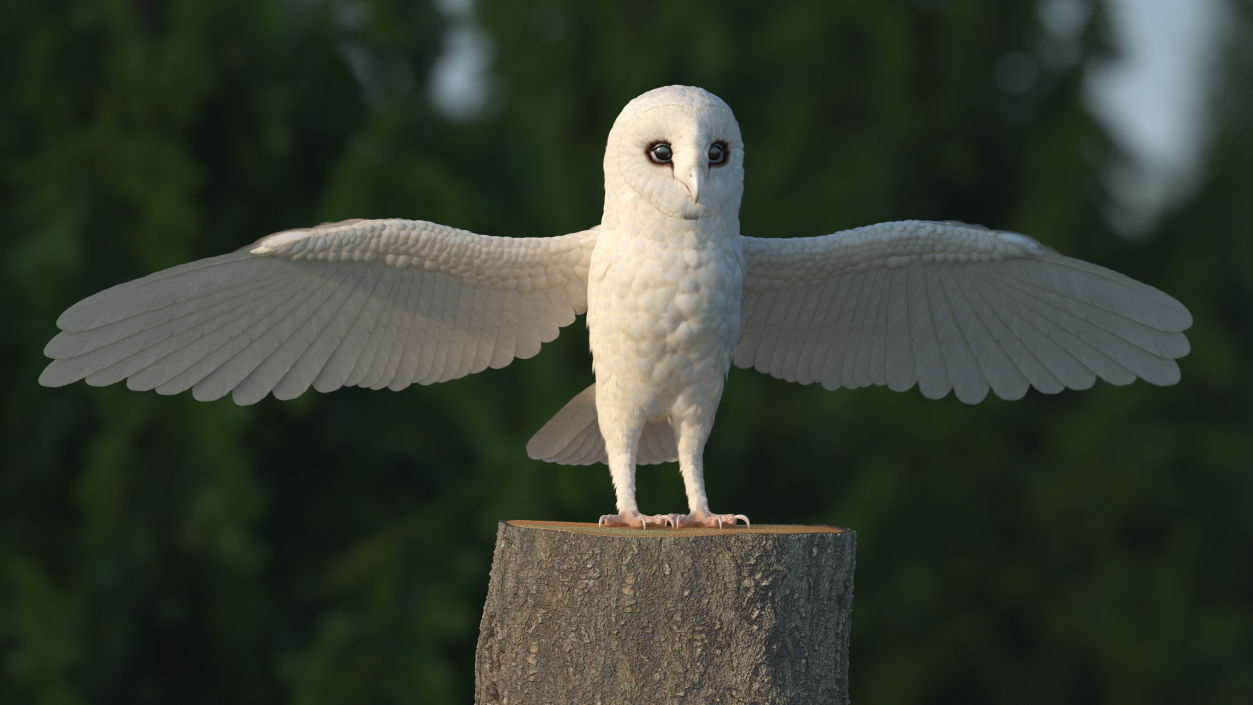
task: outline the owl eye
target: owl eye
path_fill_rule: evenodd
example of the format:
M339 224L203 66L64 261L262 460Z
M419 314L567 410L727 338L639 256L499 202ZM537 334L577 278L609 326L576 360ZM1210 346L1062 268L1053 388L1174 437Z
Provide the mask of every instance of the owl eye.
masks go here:
M728 150L726 144L721 142L715 142L710 148L708 152L708 160L711 165L716 165L724 163L727 157Z
M651 159L657 163L670 163L673 157L671 146L663 142L654 145L649 149L648 153Z

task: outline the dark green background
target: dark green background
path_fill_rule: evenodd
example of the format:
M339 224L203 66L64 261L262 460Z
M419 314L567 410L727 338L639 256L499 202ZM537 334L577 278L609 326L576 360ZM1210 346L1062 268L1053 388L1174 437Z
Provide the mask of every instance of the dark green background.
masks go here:
M591 520L614 507L607 469L552 466L527 459L526 439L593 378L581 321L534 358L454 382L395 393L352 389L245 407L82 384L51 390L36 385L58 313L85 295L162 268L234 249L272 231L350 217L421 218L493 235L546 236L581 230L599 222L604 138L621 106L643 91L673 82L704 86L733 106L748 148L742 232L755 236L811 236L889 219L956 219L1025 232L1055 248L1154 284L1187 304L1196 319L1180 385L1110 387L970 406L877 388L829 393L734 369L706 455L711 506L769 523L829 523L856 529L860 544L850 676L853 700L866 703L1253 703L1253 7L1236 2L1213 160L1197 196L1137 242L1119 238L1103 223L1101 168L1118 153L1081 101L1083 63L1045 72L1027 94L999 91L992 67L1008 51L1036 52L1043 38L1033 2L997 0L751 2L481 3L477 14L496 44L497 97L486 119L455 126L433 111L424 85L447 24L426 2L370 0L356 27L342 4L315 0L6 0L0 4L0 259L3 469L0 473L0 703L468 703L475 641L498 518ZM686 508L675 465L642 468L639 504L650 513ZM1107 53L1108 20L1098 13L1083 37L1084 62ZM343 57L349 50L370 58L373 79L365 92Z

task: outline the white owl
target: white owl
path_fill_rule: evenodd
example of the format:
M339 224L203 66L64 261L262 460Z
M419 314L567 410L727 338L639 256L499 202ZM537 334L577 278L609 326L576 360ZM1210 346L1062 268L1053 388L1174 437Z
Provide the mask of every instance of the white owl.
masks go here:
M828 389L881 385L938 399L953 390L962 402L977 403L991 390L1004 399L1018 399L1032 386L1044 393L1091 387L1096 376L1120 386L1140 377L1156 385L1174 384L1181 376L1174 360L1188 354L1189 311L1163 292L1100 266L1065 257L1022 235L953 222L891 222L820 237L759 239L740 235L738 215L743 191L744 149L738 125L725 102L699 88L673 86L650 91L628 103L613 125L604 156L605 198L602 223L584 232L549 238L493 238L418 220L355 220L274 234L234 253L182 265L103 291L72 306L57 320L61 331L44 350L54 360L39 377L43 385L128 383L128 388L174 395L189 388L200 401L232 394L238 404L253 404L272 392L280 400L348 385L394 389L441 382L531 356L586 310L596 382L564 407L526 446L530 457L565 464L608 463L619 513L600 518L609 526L723 526L745 516L710 512L704 486L702 456L731 363L804 384L818 382ZM691 513L644 516L635 502L635 466L679 460Z

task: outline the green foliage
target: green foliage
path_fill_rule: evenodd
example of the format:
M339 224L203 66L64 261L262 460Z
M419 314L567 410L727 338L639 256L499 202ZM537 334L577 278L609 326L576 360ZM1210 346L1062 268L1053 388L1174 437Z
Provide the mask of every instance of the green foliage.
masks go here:
M53 390L36 385L57 315L80 297L167 266L228 251L276 230L347 217L417 217L491 234L540 237L584 229L600 218L603 141L617 112L634 95L669 82L704 86L729 102L743 127L749 166L741 224L749 236L807 236L894 218L957 219L1026 232L1061 250L1153 283L1185 302L1197 318L1178 387L1137 384L970 406L877 388L830 393L735 369L706 455L712 506L772 523L832 523L857 529L860 543L850 683L858 703L1243 703L1253 701L1253 440L1253 134L1250 6L1241 1L1214 169L1195 200L1137 243L1115 238L1099 218L1099 164L1113 149L1080 104L1081 63L1043 72L1033 90L1012 97L996 88L991 66L1009 50L1035 52L1043 38L1031 2L877 0L655 3L483 2L478 15L495 42L496 97L485 119L458 126L439 118L425 97L425 79L442 45L446 21L424 2L13 0L0 4L0 232L3 239L3 468L0 472L0 701L7 703L349 703L466 702L496 519L590 520L613 507L605 468L568 468L529 461L523 448L531 433L592 379L585 332L577 323L535 358L454 382L395 393L353 389L246 407L79 384ZM686 506L674 465L641 469L640 506L665 513ZM1083 58L1102 51L1096 29L1083 38Z

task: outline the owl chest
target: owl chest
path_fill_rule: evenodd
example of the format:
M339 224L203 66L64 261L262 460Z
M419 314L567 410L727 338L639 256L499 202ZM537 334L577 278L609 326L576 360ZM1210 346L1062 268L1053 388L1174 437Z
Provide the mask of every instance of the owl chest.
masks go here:
M602 250L600 244L594 252L590 279L588 321L595 351L597 341L620 352L630 350L639 355L658 357L669 354L726 357L732 349L738 330L743 273L742 254L730 243L716 239L671 243L639 238L622 238Z

